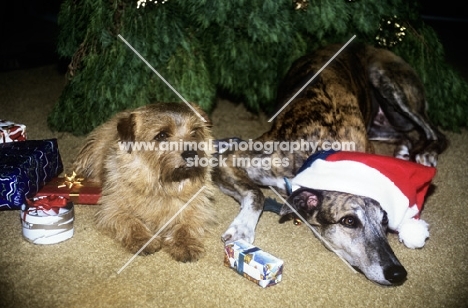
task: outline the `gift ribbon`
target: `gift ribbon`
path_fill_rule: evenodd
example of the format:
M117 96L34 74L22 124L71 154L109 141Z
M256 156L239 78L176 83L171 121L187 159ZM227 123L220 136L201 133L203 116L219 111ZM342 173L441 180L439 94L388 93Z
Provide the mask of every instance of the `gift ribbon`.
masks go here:
M63 196L51 195L46 196L36 197L30 200L27 200L28 208L25 209L23 215L23 227L29 229L37 229L54 230L59 227L64 229L63 233L64 232L73 229L73 222L74 214L73 203ZM31 212L40 210L47 211L52 210L57 216L59 213L59 208L65 208L69 209L69 211L59 216L57 221L53 224L34 224L27 222L27 215Z
M82 186L82 184L81 182L85 179L83 178L77 177L77 174L73 171L72 175L71 176L67 176L65 173L64 179L65 178L64 182L62 184L58 185L58 188L66 187L69 189L71 189L76 186L78 188Z
M32 230L52 230L63 229L62 233L70 230L73 229L74 209L72 208L65 214L61 215L57 221L53 224L45 224L31 223L26 221L26 212L22 221L23 228L29 229ZM57 233L53 235L56 235L60 233Z
M59 214L59 209L66 207L68 203L68 199L62 196L52 195L47 196L37 197L31 200L29 199L27 200L28 208L24 211L24 215L31 212L40 210L47 211L52 210L55 214Z

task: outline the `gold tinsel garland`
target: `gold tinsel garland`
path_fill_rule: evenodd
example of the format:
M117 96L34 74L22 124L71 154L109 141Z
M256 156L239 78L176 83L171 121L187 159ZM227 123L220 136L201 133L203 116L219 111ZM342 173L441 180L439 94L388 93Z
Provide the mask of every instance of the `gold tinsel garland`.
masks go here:
M405 23L398 18L395 14L393 17L382 18L380 23L378 32L375 38L379 46L389 48L393 47L397 44L402 41L406 34L407 28L403 24Z
M306 10L309 4L309 1L307 0L293 0L294 8L296 10Z
M167 3L166 2L170 0L138 0L137 3L137 8L144 7L145 7L147 2L154 2L155 5Z
M375 38L378 45L382 47L390 48L393 47L403 40L404 36L405 38L407 28L404 26L404 22L399 19L395 14L393 17L383 17L379 25L379 29L377 34ZM293 5L295 10L301 10L306 11L309 4L309 0L292 0ZM348 2L354 2L357 0L345 0Z

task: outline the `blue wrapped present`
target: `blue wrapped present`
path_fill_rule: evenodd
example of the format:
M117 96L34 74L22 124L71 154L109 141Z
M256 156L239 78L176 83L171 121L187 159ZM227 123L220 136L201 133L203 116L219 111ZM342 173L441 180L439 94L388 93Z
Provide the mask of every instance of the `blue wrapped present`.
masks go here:
M56 139L49 139L47 140L30 140L12 143L0 144L0 210L19 210L26 201L26 199L34 196L44 184L64 171Z

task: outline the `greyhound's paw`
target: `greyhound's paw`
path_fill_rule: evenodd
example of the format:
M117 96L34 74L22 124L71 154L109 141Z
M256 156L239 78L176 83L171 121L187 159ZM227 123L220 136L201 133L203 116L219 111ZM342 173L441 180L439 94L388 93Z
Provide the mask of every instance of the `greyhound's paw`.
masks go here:
M424 153L418 154L415 156L415 160L416 162L425 166L434 167L438 166L437 165L438 156L436 152L426 152Z
M406 160L410 160L410 155L409 148L405 145L402 144L402 145L397 146L394 151L394 157L399 159Z
M249 243L253 243L255 235L255 233L254 229L250 228L247 226L243 224L237 224L233 223L221 237L222 241L226 244L242 239L248 242Z

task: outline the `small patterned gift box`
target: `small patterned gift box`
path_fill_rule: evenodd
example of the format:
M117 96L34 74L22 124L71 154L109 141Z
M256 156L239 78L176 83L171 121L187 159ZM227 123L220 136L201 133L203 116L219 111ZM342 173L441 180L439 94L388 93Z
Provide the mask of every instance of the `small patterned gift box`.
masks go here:
M1 120L0 118L0 143L4 143L18 141L25 141L26 139L26 126L22 124L18 124L10 121Z
M249 280L254 282L264 288L270 286L274 285L280 282L282 278L283 265L283 261L251 244L243 240L238 240L225 246L225 256L224 263L225 265L234 269L241 275Z

